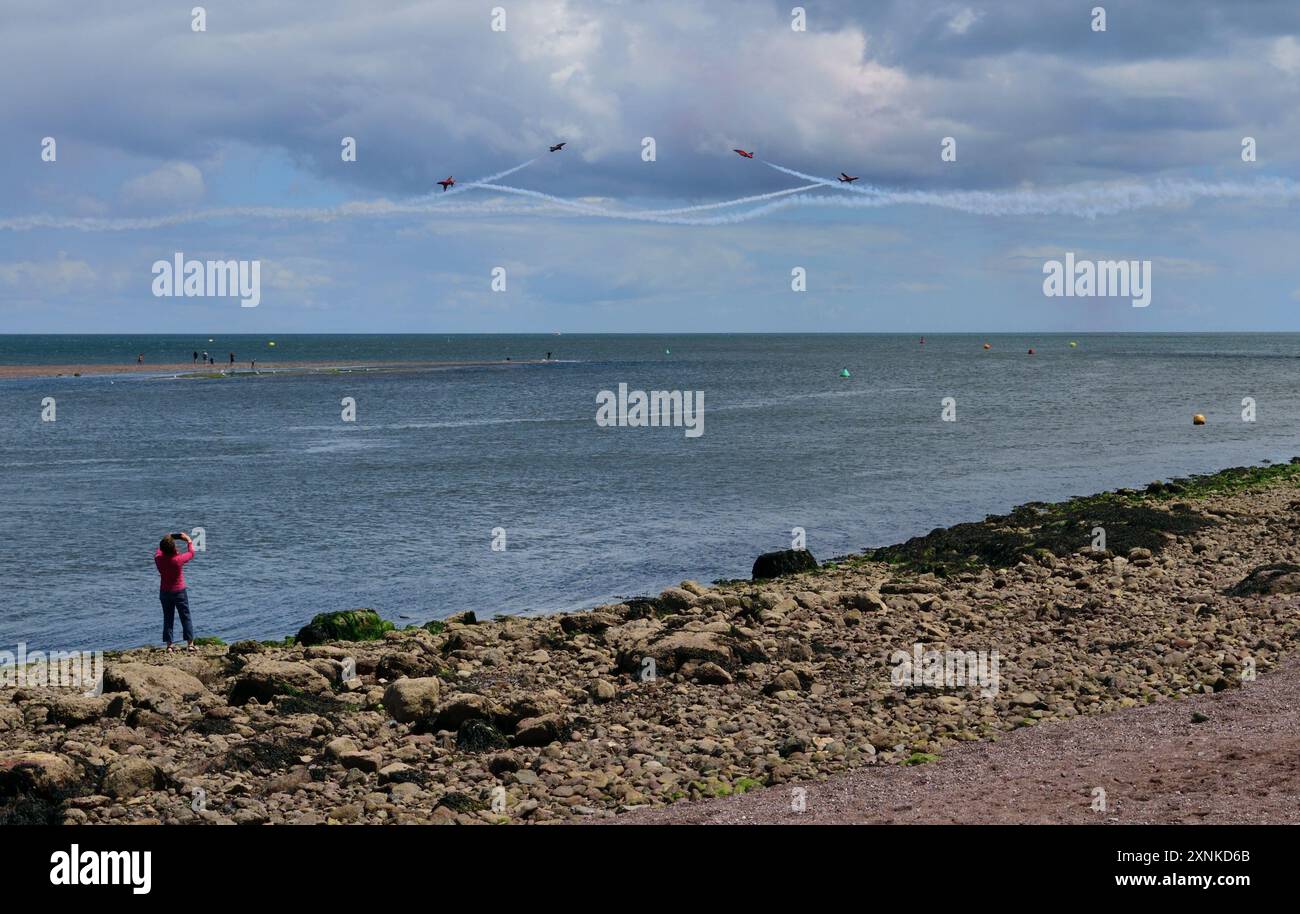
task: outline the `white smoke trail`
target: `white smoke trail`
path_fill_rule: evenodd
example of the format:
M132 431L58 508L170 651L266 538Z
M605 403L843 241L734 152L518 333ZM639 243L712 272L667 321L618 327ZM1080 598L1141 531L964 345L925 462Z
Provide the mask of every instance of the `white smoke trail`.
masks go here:
M1199 200L1257 200L1271 202L1300 201L1300 183L1285 179L1266 179L1254 183L1163 180L1150 184L1087 184L1056 189L1004 191L960 191L946 192L877 190L865 196L799 195L770 201L741 212L696 219L647 215L602 209L527 190L496 185L492 188L586 210L589 214L675 225L706 226L736 225L791 207L823 207L866 209L911 205L936 207L976 215L997 217L1059 215L1088 219L1141 209L1189 205Z
M820 187L821 183L817 182L783 190L738 198L714 203L696 205L671 209L645 211L641 214L665 216L704 211L729 207L784 197Z
M488 201L475 203L441 204L434 202L399 202L378 200L348 203L333 207L307 208L248 207L229 207L179 213L153 217L59 217L44 215L0 218L0 230L23 231L46 228L96 232L111 232L154 229L221 219L278 220L329 222L352 217L382 218L392 216L435 214L439 213L492 214L518 214L521 208Z
M1276 178L1249 183L1232 181L1215 183L1190 180L1159 180L1151 184L1087 184L1054 189L1028 189L1012 191L881 191L863 199L824 196L802 197L768 203L740 214L746 221L792 205L853 208L872 208L907 205L930 206L983 216L1014 216L1063 215L1089 219L1141 209L1188 205L1202 199L1219 200L1239 199L1287 202L1300 200L1300 183L1286 179Z
M861 194L874 195L884 191L880 188L869 185L858 186L856 183L844 182L837 179L829 179L808 174L764 160L759 160L764 164L780 172L825 186Z
M444 191L432 192L423 196L440 199L467 191L477 185L496 181L509 176L529 166L537 161L539 157L535 157L503 171L470 182L466 182L458 187L454 186Z
M693 222L672 220L673 216L730 207L785 197L820 187L819 183L717 202L660 210L618 210L556 196L533 190L485 182L473 182L470 186L541 200L589 214L618 219L644 221L665 221L669 224L694 224Z
M511 214L545 209L549 206L522 207L491 201L468 204L444 202L446 197L475 188L509 194L581 214L612 219L687 226L716 226L742 224L794 206L834 207L855 209L913 205L934 207L985 217L1060 215L1089 219L1140 209L1188 205L1199 200L1258 200L1283 203L1300 200L1300 183L1286 179L1265 179L1250 183L1232 181L1215 183L1189 180L1158 180L1153 183L1082 184L1052 189L1025 189L1010 191L948 191L888 190L877 187L857 187L765 162L774 169L812 182L802 186L706 204L658 210L620 210L494 182L531 165L537 157L481 180L468 181L443 194L425 195L406 201L362 201L320 208L228 207L151 217L125 218L30 216L0 218L0 230L22 231L44 228L86 231L121 231L167 227L201 221L228 219L296 220L326 222L347 218L460 213L476 215ZM700 218L687 218L690 214L751 204L761 204L739 212ZM851 191L851 196L806 194L823 186Z

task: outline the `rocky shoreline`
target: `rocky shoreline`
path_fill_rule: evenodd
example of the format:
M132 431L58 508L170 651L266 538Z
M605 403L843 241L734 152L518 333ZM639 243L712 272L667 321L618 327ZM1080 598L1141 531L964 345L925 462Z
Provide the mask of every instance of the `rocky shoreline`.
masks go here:
M734 793L874 765L939 763L951 747L1052 721L1240 687L1296 651L1300 618L1300 462L1242 469L1017 510L772 580L683 584L652 597L560 616L477 620L470 614L398 631L366 611L319 618L286 644L205 645L196 655L142 649L109 654L101 695L27 685L0 687L0 823L509 823L603 819L636 808ZM898 682L900 657L918 651L997 654L994 683Z

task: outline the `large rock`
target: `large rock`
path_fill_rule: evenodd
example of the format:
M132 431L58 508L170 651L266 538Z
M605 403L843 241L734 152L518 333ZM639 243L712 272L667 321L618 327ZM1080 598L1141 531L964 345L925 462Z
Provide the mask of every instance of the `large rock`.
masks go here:
M1270 595L1300 592L1300 565L1289 563L1274 563L1260 566L1254 569L1239 583L1227 589L1226 594L1230 596Z
M80 773L74 762L65 756L47 752L32 752L20 750L0 751L0 796L10 796L22 794L33 794L48 798L54 798L71 792L80 781Z
M102 789L103 793L119 799L125 799L141 793L152 791L161 786L162 776L160 770L153 764L142 758L131 756L124 756L116 759L108 766L103 780Z
M618 663L621 670L634 673L644 669L644 657L654 658L656 672L662 673L673 672L693 660L698 664L712 663L724 670L732 670L744 663L765 659L762 648L755 642L714 631L688 631L678 630L630 646L620 651Z
M772 552L762 554L755 560L751 574L753 580L768 579L818 569L818 562L807 549L797 550L791 549Z
M67 695L55 695L43 702L48 708L48 719L52 722L72 727L94 722L107 713L115 700L108 695L94 696L86 696L74 694Z
M332 693L330 681L318 671L304 663L289 661L279 661L255 657L240 672L231 688L229 702L233 705L242 705L253 699L265 704L278 695L320 695Z
M666 588L661 594L656 603L660 611L673 612L681 612L690 608L696 602L696 596L691 592L681 588Z
M485 696L473 693L455 693L435 709L431 719L432 726L438 730L457 730L468 720L477 718L490 721L498 712L506 710L499 708Z
M413 651L397 651L384 654L375 666L374 675L378 678L390 681L395 681L403 677L414 679L425 677L429 677L437 671L438 665L421 653Z
M20 729L24 723L22 711L15 705L7 702L0 698L0 732Z
M610 627L618 625L620 620L613 614L593 610L559 617L559 623L563 632L570 635L583 634L599 635Z
M299 645L308 646L334 641L362 641L383 639L385 632L395 629L393 623L383 619L372 609L358 609L318 614L298 632L295 640Z
M652 639L664 631L664 624L656 619L638 618L621 625L609 628L604 633L605 644L619 653L630 652L640 649Z
M385 691L383 698L383 706L395 720L402 723L409 723L435 715L441 694L442 682L434 676L424 678L404 678L390 684Z
M514 738L515 744L519 746L530 746L537 747L544 746L559 739L567 728L567 722L561 714L550 714L539 717L522 720L518 725Z
M167 704L188 701L206 695L208 690L200 680L188 673L174 667L134 662L110 664L105 671L103 681L103 692L128 692L136 705L147 708L155 709Z

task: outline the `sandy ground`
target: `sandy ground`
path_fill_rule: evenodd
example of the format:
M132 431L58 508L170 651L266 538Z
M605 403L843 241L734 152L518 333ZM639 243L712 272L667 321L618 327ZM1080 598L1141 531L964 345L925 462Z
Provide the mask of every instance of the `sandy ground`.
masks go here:
M964 743L935 762L912 767L893 765L861 768L820 782L792 783L726 798L630 812L611 821L615 824L846 824L932 824L969 823L1012 824L1097 823L1152 824L1297 824L1300 818L1300 661L1289 661L1276 672L1240 689L1018 730L995 742ZM1105 791L1106 811L1092 809L1097 787ZM805 791L803 813L792 810L796 788Z
M233 364L219 360L215 365L197 365L190 363L142 364L0 365L0 379L82 376L128 375L151 376L204 376L219 372L230 374L253 374L248 361L237 362ZM260 360L256 364L256 373L274 373L342 370L369 371L392 370L412 370L499 365L519 365L542 364L547 360L514 360L376 363L372 362L295 362Z

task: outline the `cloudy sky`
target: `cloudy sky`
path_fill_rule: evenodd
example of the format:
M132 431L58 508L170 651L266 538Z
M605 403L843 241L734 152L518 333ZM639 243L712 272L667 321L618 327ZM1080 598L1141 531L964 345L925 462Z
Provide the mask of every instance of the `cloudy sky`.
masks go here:
M599 0L215 2L206 5L206 31L194 32L189 3L0 1L0 332L697 331L1300 330L1300 5L1293 0L1100 2L806 2L806 31L792 29L792 3ZM151 264L180 252L191 258L261 260L262 304L243 310L233 299L155 299ZM1042 264L1069 251L1081 258L1151 260L1153 299L1144 310L1121 298L1045 298ZM436 181L452 174L463 184L537 158L501 183L623 213L719 203L808 183L764 162L815 176L860 175L860 193L824 186L799 195L646 220L614 218L501 191L471 189L435 200ZM807 292L791 291L791 268L807 270ZM357 161L342 161L342 138L356 138ZM506 268L507 291L491 290L493 268ZM957 161L941 161L942 138L955 139ZM1242 138L1255 138L1257 161L1242 161ZM1095 5L1106 6L1106 31L1093 30ZM644 137L655 138L655 161L642 160ZM55 139L56 161L42 160L44 138ZM505 9L505 30L493 30L495 6Z

